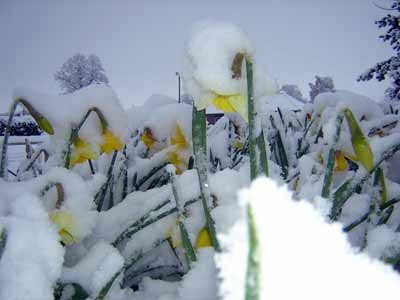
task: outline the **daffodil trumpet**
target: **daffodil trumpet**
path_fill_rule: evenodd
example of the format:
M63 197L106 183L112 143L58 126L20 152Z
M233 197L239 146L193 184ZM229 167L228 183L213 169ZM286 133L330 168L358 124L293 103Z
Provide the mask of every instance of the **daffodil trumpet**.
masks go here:
M50 215L50 220L57 226L59 235L63 244L66 245L70 245L76 243L78 240L78 231L77 222L74 216L70 213L66 211L56 211Z
M99 156L99 152L98 151L92 144L85 141L78 137L75 141L74 144L74 149L72 150L70 162L72 166L85 162L88 160L97 160Z

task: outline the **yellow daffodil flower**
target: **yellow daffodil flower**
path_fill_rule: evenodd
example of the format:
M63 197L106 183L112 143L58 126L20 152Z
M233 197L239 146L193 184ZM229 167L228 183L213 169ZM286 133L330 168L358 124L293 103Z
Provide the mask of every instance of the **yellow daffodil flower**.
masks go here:
M103 152L109 154L114 150L121 150L123 145L119 137L115 136L111 131L107 130L103 134L102 136L104 141L100 146L101 148L101 152Z
M78 233L76 221L73 215L72 214L65 211L60 211L51 215L50 216L50 220L55 224L56 224L59 230L58 232L61 238L62 242L66 245L70 245L78 241L77 240Z
M196 106L198 110L202 110L211 105L214 105L218 109L230 113L235 112L239 113L242 118L247 122L248 122L247 100L244 96L240 94L228 95L222 95L214 93L211 93L201 100Z
M339 172L344 171L348 169L348 164L347 159L349 159L353 161L357 161L357 157L356 157L341 150L337 150L335 154L335 167L334 171L337 172Z
M171 137L171 145L175 145L178 150L182 150L188 148L189 146L183 131L180 125L177 122L174 134Z
M71 165L79 164L84 162L90 159L93 160L97 160L99 156L99 152L95 150L91 144L79 138L78 138L74 144L74 148L71 155Z
M187 169L188 165L184 159L179 155L177 151L172 151L167 153L167 157L168 161L176 167L176 172L178 175L182 174L183 170Z
M154 138L150 128L145 128L143 133L140 138L141 141L145 144L147 148L151 149L152 148L156 141L156 139Z
M195 247L197 249L201 248L212 247L212 244L210 236L208 231L206 227L204 227L199 233L196 240Z

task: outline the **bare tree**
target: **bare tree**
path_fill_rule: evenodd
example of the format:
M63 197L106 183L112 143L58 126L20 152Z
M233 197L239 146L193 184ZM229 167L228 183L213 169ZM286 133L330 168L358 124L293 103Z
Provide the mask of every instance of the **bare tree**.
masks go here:
M105 71L98 56L92 54L86 57L86 56L80 53L78 53L71 57L64 63L59 71L55 73L55 79L59 84L64 93L71 93L84 87L88 86L92 84L102 84L100 83L108 84L108 79L106 75L105 76Z

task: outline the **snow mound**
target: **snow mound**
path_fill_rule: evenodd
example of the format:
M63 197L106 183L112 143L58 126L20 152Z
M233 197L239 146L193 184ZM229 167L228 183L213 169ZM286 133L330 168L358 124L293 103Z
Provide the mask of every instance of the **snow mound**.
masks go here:
M59 241L59 237L55 226L51 225L47 214L38 198L32 195L24 194L18 198L13 202L10 215L6 217L0 217L0 232L2 227L6 228L7 236L6 245L0 261L0 299L4 299L23 300L27 299L36 300L48 300L53 299L53 287L60 276L64 259L64 250Z
M357 253L352 249L339 225L326 223L323 218L308 201L293 201L291 193L284 187L280 187L271 180L263 178L255 181L250 188L240 192L240 202L243 210L247 202L252 206L260 241L261 255L261 299L320 299L322 295L326 299L374 299L382 297L386 299L394 299L400 292L400 277L390 267L370 258L366 255ZM242 246L242 253L236 253L227 264L236 266L246 264L247 256L246 249ZM239 286L243 287L245 282L235 282L226 272L222 288ZM237 236L237 231L234 225L230 234L233 241L238 244L245 244L246 240ZM242 299L243 295L229 295L223 299ZM243 220L238 220L238 225L243 224ZM223 290L222 295L228 291Z
M383 113L382 109L378 104L368 97L344 90L338 90L334 92L328 92L322 93L317 96L314 101L314 105L315 111L321 113L325 108L330 107L336 107L340 103L342 106L350 108L355 116L359 120L363 117L367 120L383 117Z

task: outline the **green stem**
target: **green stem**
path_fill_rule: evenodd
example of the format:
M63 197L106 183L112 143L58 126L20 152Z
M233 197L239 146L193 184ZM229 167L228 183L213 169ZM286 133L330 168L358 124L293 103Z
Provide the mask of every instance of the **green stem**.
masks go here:
M246 287L245 290L245 300L258 300L260 297L260 283L261 277L260 270L261 272L260 259L260 254L258 234L251 206L248 204L247 209L248 224L249 244L249 249L247 261Z
M197 260L197 258L193 247L190 240L189 235L185 226L184 221L185 217L184 216L184 211L182 206L181 206L179 193L178 190L176 183L175 176L173 173L170 173L170 177L171 181L172 189L176 205L178 216L178 223L181 235L183 247L184 249L187 265L189 269L191 268L191 264Z
M203 211L205 216L207 229L209 233L211 240L213 246L216 251L220 251L220 246L216 234L215 223L212 217L207 204L210 198L210 193L208 187L207 155L207 143L206 120L206 115L205 110L197 111L195 107L193 107L192 126L192 134L193 148L195 159L195 163L198 175L202 202Z
M97 210L100 211L102 210L103 205L107 190L111 180L113 168L116 161L117 153L118 155L118 150L114 150L113 155L111 159L110 165L107 172L107 179L105 183L100 190L99 199L97 203Z
M251 61L250 57L246 56L246 67L247 85L248 107L249 136L249 145L250 167L250 177L252 181L257 177L258 173L257 166L257 156L256 147L257 143L255 129L255 112L254 103L253 72L253 65Z

